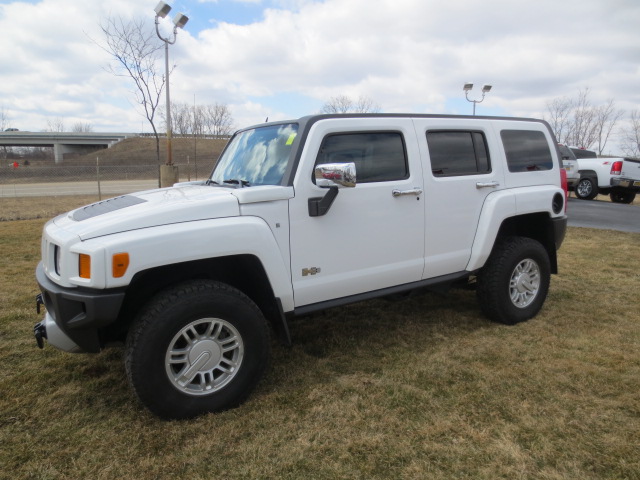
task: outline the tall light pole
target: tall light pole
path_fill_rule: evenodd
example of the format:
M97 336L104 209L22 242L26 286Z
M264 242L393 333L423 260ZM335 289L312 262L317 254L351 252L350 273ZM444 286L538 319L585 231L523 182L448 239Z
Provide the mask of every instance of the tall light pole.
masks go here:
M469 99L468 95L470 91L471 91L473 87L473 83L465 83L463 87L467 101L472 102L473 104L473 114L475 117L476 111L476 103L480 103L484 100L486 93L490 92L492 88L492 85L485 84L482 88L482 96L480 100L473 100Z
M159 27L159 18L165 18L172 8L163 1L160 1L154 10L156 14L155 21L156 32L158 36L165 44L165 61L166 99L167 155L166 166L173 167L172 156L172 148L171 144L172 134L170 103L169 59L169 45L176 42L178 28L184 28L189 19L186 15L179 13L174 17L173 22L174 26L172 34L172 38L165 38L160 34ZM175 176L177 177L177 172Z

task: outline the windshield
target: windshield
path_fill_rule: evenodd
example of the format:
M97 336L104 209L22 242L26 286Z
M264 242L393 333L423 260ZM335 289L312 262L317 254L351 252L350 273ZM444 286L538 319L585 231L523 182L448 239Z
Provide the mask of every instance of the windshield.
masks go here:
M244 131L233 137L230 143L217 163L210 180L220 185L225 184L241 186L262 185L279 185L288 164L293 143L297 134L298 124L284 124L267 126Z

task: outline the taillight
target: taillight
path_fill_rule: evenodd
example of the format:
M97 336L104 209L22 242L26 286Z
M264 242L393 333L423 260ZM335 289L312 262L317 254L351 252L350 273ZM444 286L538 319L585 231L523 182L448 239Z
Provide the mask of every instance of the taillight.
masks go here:
M565 214L567 210L568 196L567 171L563 168L562 167L560 170L561 184L561 186L564 192L565 202L564 201L564 206Z
M617 161L613 162L610 173L613 175L620 175L621 173L623 162L621 161Z

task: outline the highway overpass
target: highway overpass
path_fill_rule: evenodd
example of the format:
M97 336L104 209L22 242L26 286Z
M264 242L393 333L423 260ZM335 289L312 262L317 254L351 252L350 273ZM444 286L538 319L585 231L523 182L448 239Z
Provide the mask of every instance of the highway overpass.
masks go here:
M106 148L126 138L138 136L138 134L132 133L107 133L85 132L77 133L47 132L5 131L0 133L0 147L4 146L9 147L53 147L54 153L55 163L63 163L63 158L65 153L87 153L95 149Z

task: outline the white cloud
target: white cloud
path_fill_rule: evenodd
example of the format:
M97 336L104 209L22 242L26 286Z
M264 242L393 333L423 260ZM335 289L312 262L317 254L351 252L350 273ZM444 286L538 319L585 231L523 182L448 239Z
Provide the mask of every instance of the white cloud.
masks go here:
M218 20L213 27L204 20L205 29L196 32L197 19L218 18L225 2L170 1L196 20L179 33L177 43L170 48L171 61L177 65L171 79L171 96L176 102L220 103L229 104L239 126L256 118L288 118L310 113L309 109L334 95L368 96L388 111L471 113L462 93L462 82L489 83L495 86L481 107L483 112L531 116L544 114L546 102L556 97L574 95L581 88L590 87L594 104L613 98L620 109L640 109L640 28L640 4L635 0L539 0L531 3L506 0L427 2L420 0L274 0L256 1L264 9L262 19L242 26ZM111 128L116 122L128 122L119 129L139 129L140 120L132 106L132 85L103 71L109 58L87 38L100 38L98 22L110 13L128 17L146 15L152 25L153 15L147 0L113 0L106 11L100 3L77 0L44 0L36 5L12 3L0 5L0 43L11 46L0 51L1 64L10 66L0 71L0 103L14 120L23 117L35 125L40 111L42 128L48 115L87 119L96 116L92 124Z

